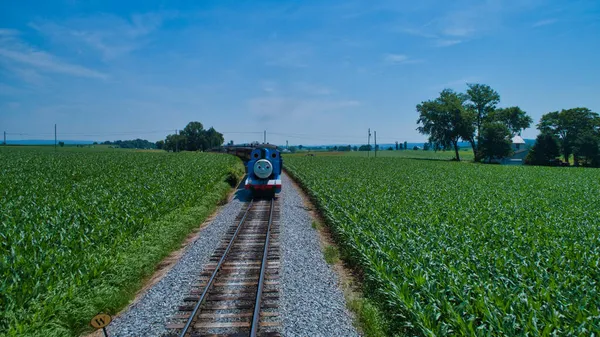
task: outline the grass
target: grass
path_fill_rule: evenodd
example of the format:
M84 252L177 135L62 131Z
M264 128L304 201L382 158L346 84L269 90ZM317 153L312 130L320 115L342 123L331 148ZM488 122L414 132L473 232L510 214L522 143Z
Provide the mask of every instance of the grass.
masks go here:
M235 158L223 155L188 153L175 154L128 151L85 151L81 148L56 152L32 147L8 147L0 150L8 164L0 168L0 186L3 192L0 196L0 304L0 335L17 336L63 336L78 335L89 330L88 320L98 312L116 313L131 300L146 278L152 274L157 264L173 250L178 248L187 235L201 224L214 210L217 204L227 196L234 176L240 177L244 171L241 162Z
M312 157L288 157L285 166L314 199L332 231L345 262L361 271L364 276L363 292L371 304L385 314L383 330L386 334L429 335L589 335L600 331L600 295L598 288L600 252L597 242L600 232L600 170L592 169L525 167L490 165L474 165L451 162L404 159L396 157L371 159L348 156L323 156Z
M330 246L325 247L324 252L323 251L325 261L329 264L336 264L340 259L340 255L338 249L334 246L330 245Z

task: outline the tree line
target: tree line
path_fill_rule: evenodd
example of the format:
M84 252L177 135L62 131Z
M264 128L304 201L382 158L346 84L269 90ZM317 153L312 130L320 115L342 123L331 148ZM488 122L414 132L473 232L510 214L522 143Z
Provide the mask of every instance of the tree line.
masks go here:
M516 135L520 135L523 130L530 127L533 122L532 118L518 106L503 108L496 108L500 101L500 95L487 84L467 84L468 88L465 93L457 93L450 89L444 89L436 99L422 102L415 107L420 116L417 121L419 133L429 136L429 142L434 150L455 150L455 160L460 160L458 144L460 140L470 143L476 161L499 159L510 156L512 152L511 139ZM572 156L575 165L600 166L600 120L599 115L586 108L572 108L548 113L543 115L537 127L541 132L525 161L526 164L541 165L552 165L561 161L557 158L562 154L567 164Z
M141 139L137 138L139 139L129 140L119 140L111 142L112 141L106 141L101 144L106 145L117 146L121 148L138 149L154 149L156 148L156 144L147 140Z
M161 140L156 143L157 148L175 152L178 151L205 151L212 148L220 146L224 143L224 139L223 134L219 133L212 127L205 129L202 123L195 121L188 123L184 129L177 133L168 135L165 140Z

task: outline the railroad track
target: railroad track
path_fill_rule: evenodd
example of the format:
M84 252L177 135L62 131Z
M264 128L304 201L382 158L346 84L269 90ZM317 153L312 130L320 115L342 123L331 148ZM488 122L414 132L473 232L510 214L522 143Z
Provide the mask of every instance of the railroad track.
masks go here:
M278 336L279 319L277 310L279 269L279 209L276 198L265 200L253 199L239 215L227 234L221 245L214 253L209 263L199 276L198 283L194 284L190 294L184 300L184 304L179 307L179 313L167 327L170 336L266 336L273 337Z

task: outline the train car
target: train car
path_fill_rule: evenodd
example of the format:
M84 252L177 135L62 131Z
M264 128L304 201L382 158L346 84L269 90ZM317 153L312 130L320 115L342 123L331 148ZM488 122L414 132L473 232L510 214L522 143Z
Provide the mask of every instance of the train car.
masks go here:
M247 163L247 178L245 184L245 188L257 193L279 193L281 190L281 174L283 162L279 151L273 146L259 146L254 148L250 154L250 158Z

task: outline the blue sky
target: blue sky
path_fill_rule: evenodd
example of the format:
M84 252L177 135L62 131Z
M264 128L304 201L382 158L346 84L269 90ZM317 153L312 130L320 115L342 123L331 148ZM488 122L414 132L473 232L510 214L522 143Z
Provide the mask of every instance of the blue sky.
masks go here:
M58 124L59 138L94 140L144 138L155 141L195 120L225 133L225 139L240 142L262 139L261 130L267 130L269 142L282 144L359 143L366 141L367 127L378 132L378 142L422 141L426 138L415 131L417 116L414 105L435 97L445 87L464 92L467 82L487 83L501 94L501 106L519 105L537 121L544 112L580 106L600 112L600 2L596 0L555 1L522 0L518 1L287 1L3 1L0 5L0 131L7 131L13 139L51 139L54 123ZM523 134L532 139L537 133L534 127Z

